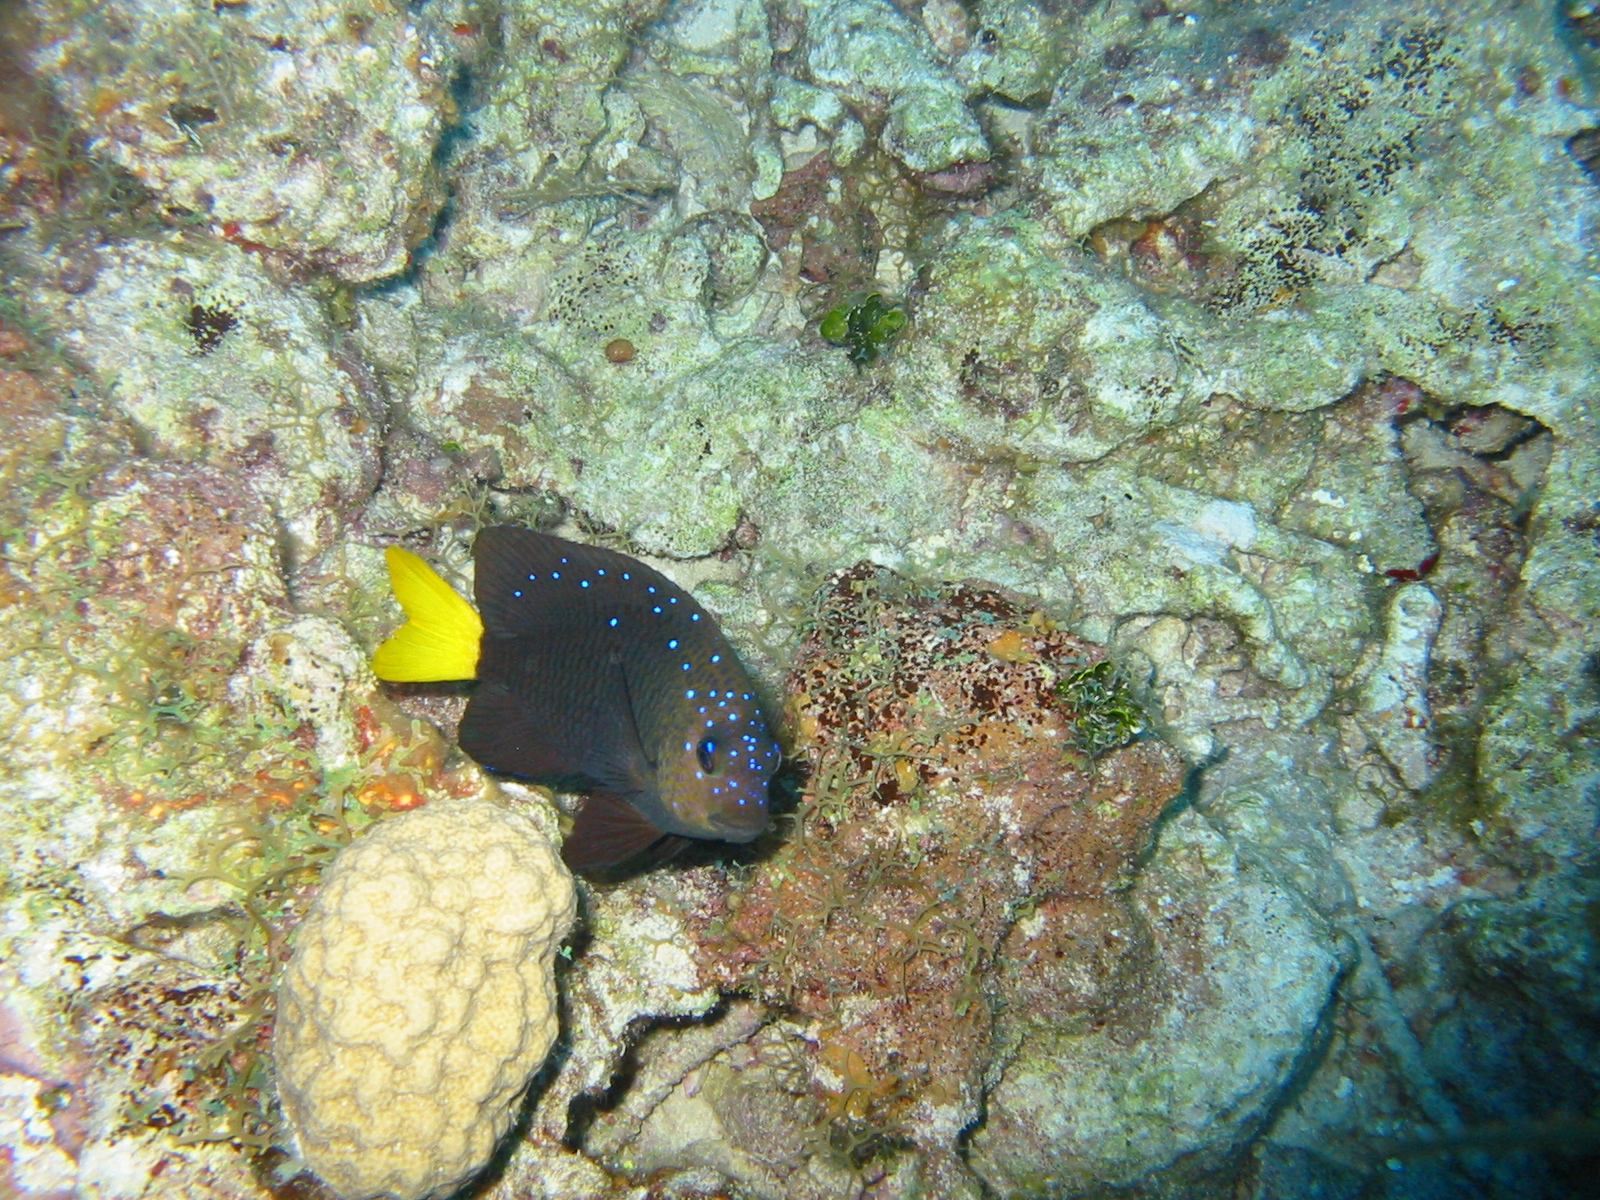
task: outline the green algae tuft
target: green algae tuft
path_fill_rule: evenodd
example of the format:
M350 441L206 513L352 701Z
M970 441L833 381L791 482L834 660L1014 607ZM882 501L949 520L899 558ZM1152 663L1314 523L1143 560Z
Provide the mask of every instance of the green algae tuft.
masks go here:
M819 324L819 334L829 342L847 347L850 361L859 367L871 364L881 356L904 329L908 319L904 310L885 304L879 293L871 293L858 303L839 305L826 313Z
M1145 728L1145 719L1125 674L1108 659L1072 671L1056 685L1055 695L1074 710L1073 725L1077 747L1090 758L1131 743Z

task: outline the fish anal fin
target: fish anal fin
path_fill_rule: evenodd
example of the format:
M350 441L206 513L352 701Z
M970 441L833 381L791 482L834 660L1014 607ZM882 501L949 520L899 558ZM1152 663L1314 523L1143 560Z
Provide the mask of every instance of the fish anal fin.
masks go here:
M664 833L626 800L610 792L598 791L589 794L583 801L575 819L573 828L562 846L561 854L568 867L580 873L590 873L614 867L633 859L660 843L684 840ZM668 858L682 848L673 846Z
M457 740L462 751L486 768L567 791L612 791L624 794L649 785L649 772L631 725L607 728L599 715L592 715L587 724L575 732L571 721L558 721L549 707L532 704L506 684L487 681L479 684L470 698L458 729Z

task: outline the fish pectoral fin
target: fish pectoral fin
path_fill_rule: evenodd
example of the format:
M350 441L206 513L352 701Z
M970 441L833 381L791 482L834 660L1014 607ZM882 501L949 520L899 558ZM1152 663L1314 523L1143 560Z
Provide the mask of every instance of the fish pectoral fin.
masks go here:
M509 689L498 683L479 684L471 697L458 728L457 741L462 750L480 764L494 770L560 787L582 784L583 773L572 757L550 741L548 732Z
M573 828L563 844L561 854L568 867L577 872L586 873L609 868L630 860L661 843L684 841L659 829L632 804L612 793L597 790L585 798L576 816ZM674 844L669 856L682 849Z
M473 692L458 728L457 741L463 751L488 769L545 784L563 791L602 791L626 795L648 785L654 768L646 762L630 723L608 726L598 719L586 723L582 739L574 738L551 719L551 708L536 706L499 682L484 682Z

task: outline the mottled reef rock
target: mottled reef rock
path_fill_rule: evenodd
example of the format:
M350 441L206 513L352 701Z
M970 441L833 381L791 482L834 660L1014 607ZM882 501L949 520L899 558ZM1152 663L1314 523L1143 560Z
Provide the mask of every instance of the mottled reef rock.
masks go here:
M1078 748L1095 711L1065 683L1102 654L999 593L972 584L926 589L866 564L829 580L787 686L787 705L809 773L784 843L711 894L679 892L700 967L722 989L758 998L785 1017L766 1025L738 1005L708 1029L657 1035L641 1047L634 1086L616 1109L599 1115L585 1144L620 1169L718 1169L751 1196L830 1196L845 1178L893 1177L937 1195L979 1195L981 1181L1007 1195L1144 1180L1163 1170L1198 1177L1255 1130L1312 1048L1343 957L1332 934L1293 893L1241 867L1223 840L1191 814L1176 819L1143 870L1155 826L1183 783L1182 761L1158 741L1123 738L1093 759Z

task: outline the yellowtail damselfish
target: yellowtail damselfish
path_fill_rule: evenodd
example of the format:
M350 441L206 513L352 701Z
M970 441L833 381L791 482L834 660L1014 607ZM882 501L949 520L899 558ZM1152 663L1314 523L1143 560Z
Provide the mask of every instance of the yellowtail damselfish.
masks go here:
M769 828L768 783L781 758L746 673L711 617L685 592L658 572L626 555L518 527L502 526L483 529L474 543L476 611L419 557L397 546L386 551L393 590L408 619L374 654L373 670L384 681L419 682L477 679L457 735L462 749L486 768L586 795L561 854L580 873L605 869L649 851L657 861L679 852L690 838L750 842Z

